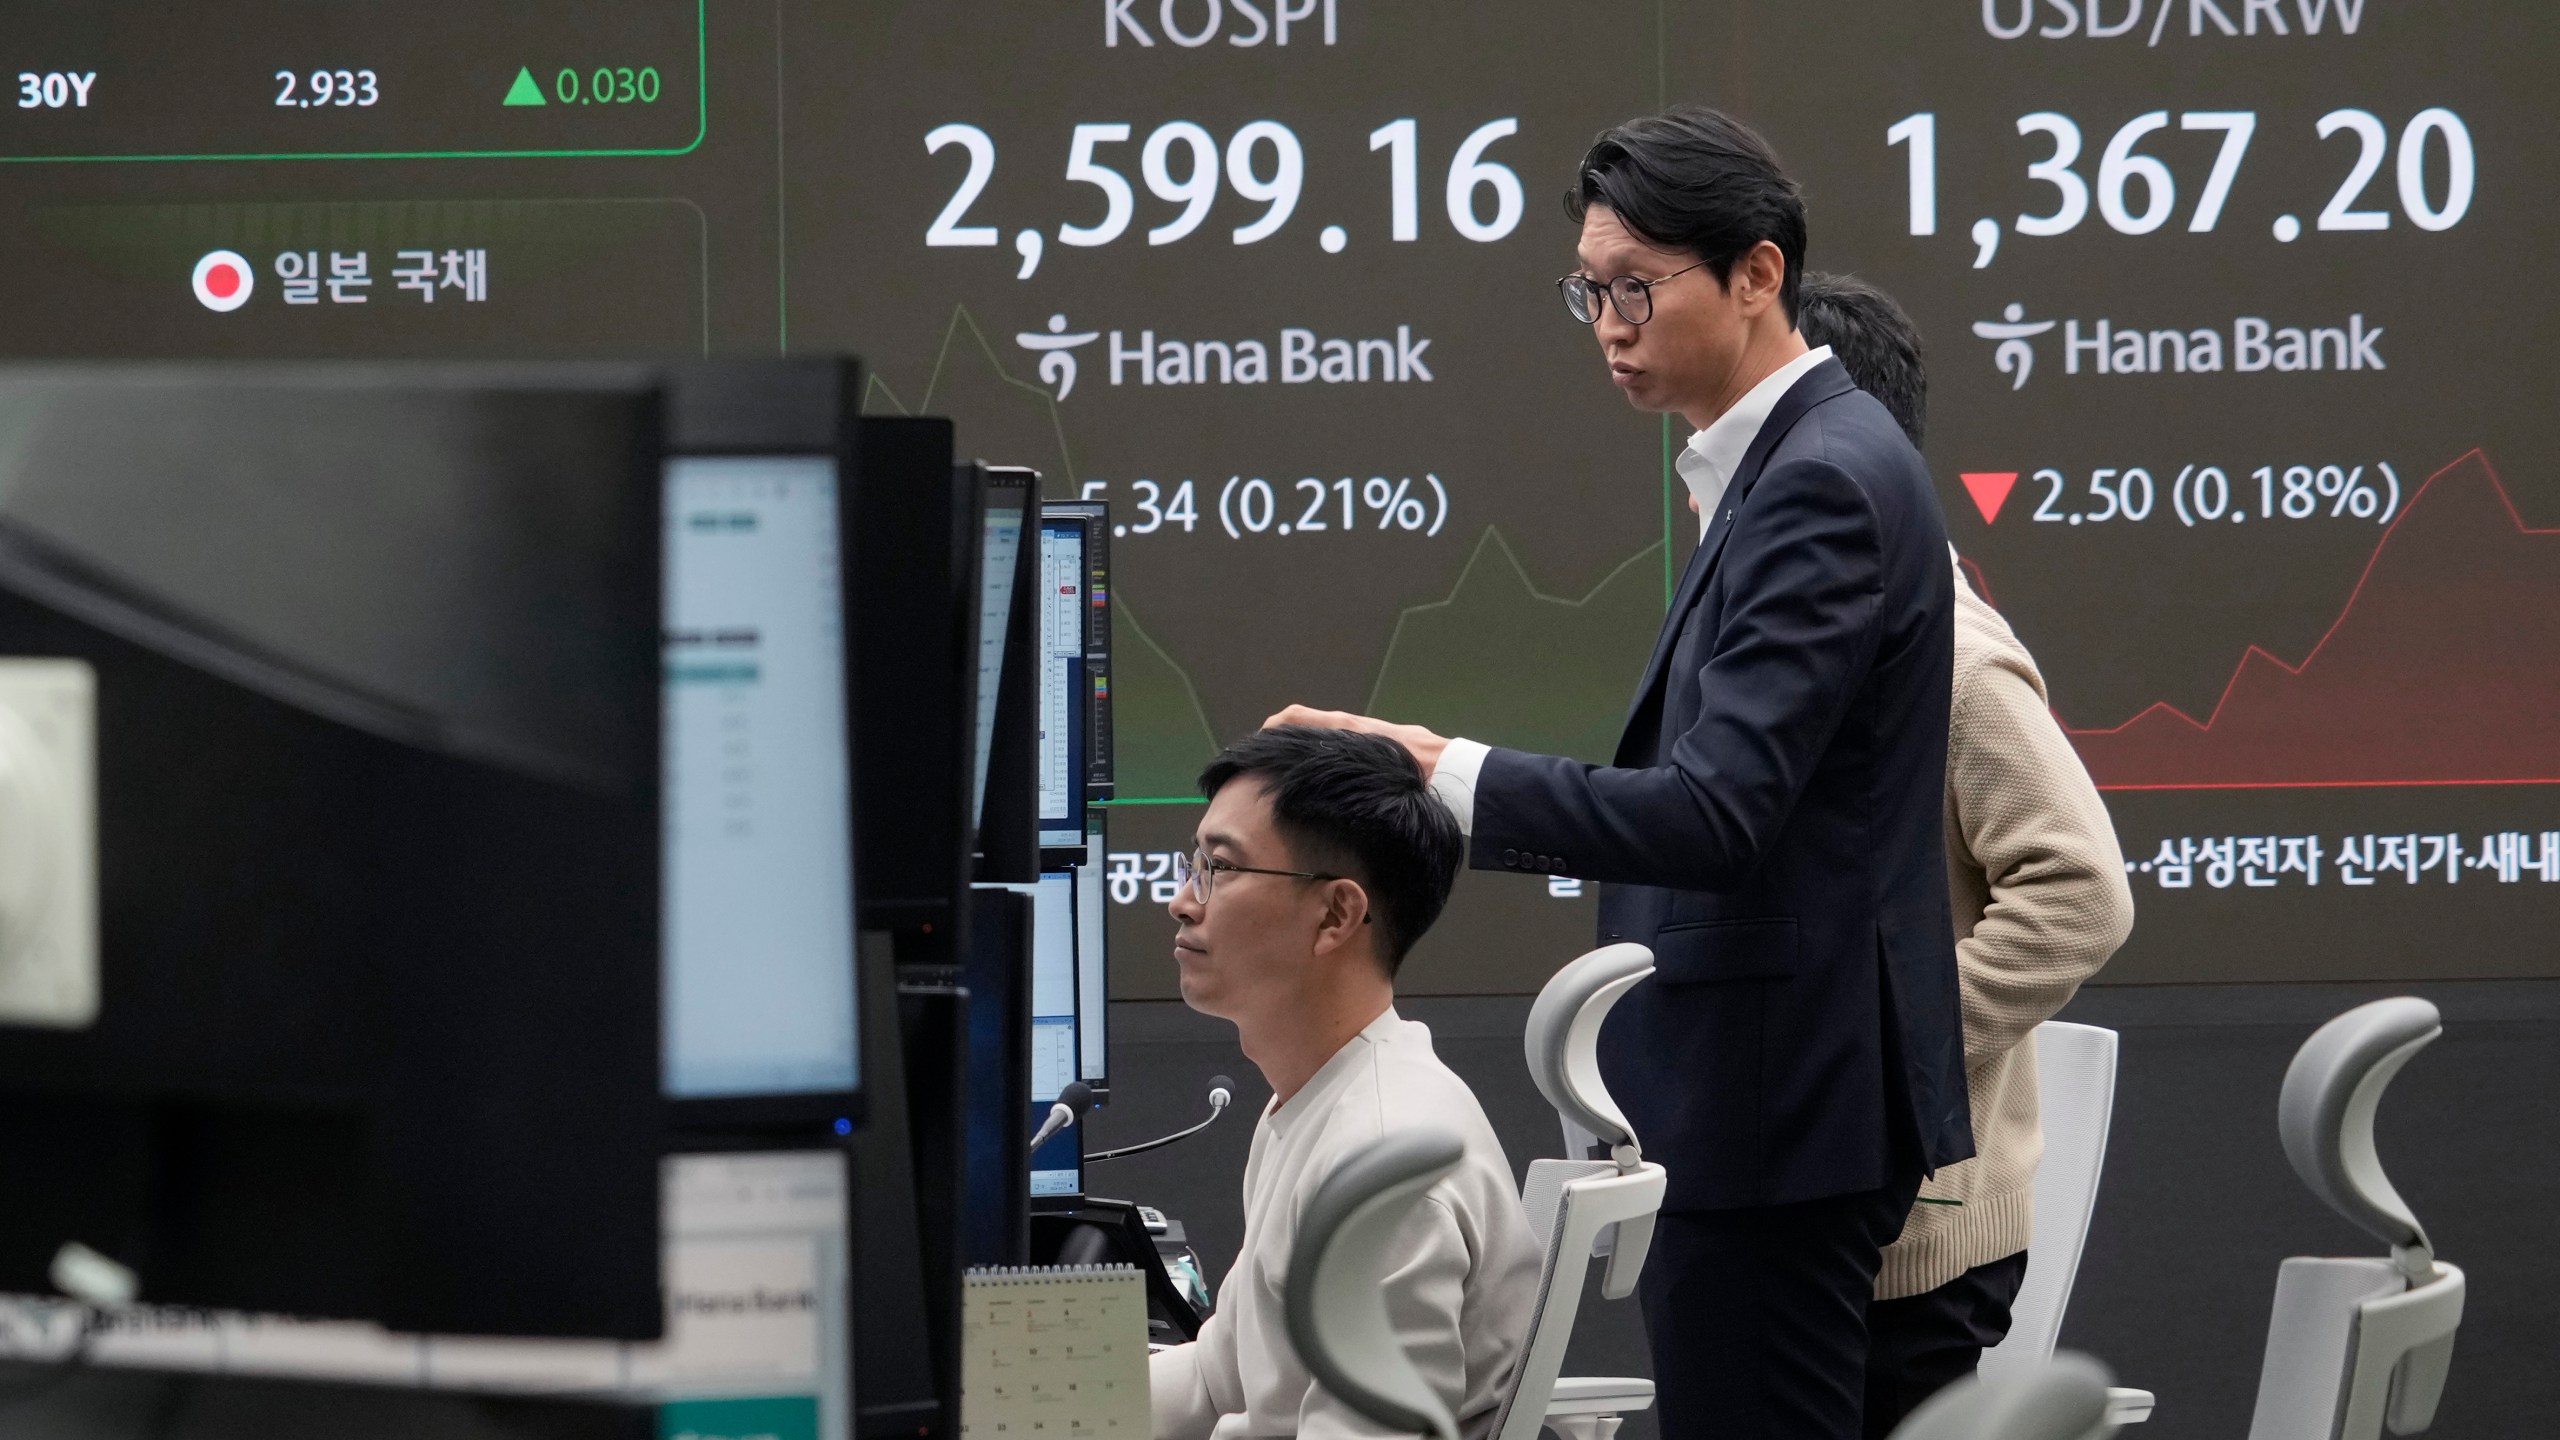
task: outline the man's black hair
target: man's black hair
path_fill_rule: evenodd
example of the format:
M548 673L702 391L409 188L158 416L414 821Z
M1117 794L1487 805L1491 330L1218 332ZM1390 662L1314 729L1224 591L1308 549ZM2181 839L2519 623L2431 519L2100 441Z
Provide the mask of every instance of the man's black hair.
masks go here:
M1463 858L1464 842L1453 815L1431 790L1417 762L1401 745L1385 737L1339 730L1291 726L1265 729L1227 746L1201 773L1202 794L1212 799L1233 779L1246 776L1262 784L1269 795L1276 829L1291 851L1292 867L1353 878L1367 893L1381 957L1391 978L1412 946L1440 916Z
M1914 323L1889 295L1852 277L1816 272L1805 275L1797 326L1808 346L1828 345L1853 382L1883 404L1917 449L1922 443L1926 421L1927 385L1924 344Z
M1738 120L1710 107L1689 105L1623 123L1601 133L1578 167L1576 183L1565 195L1565 213L1579 225L1592 205L1607 207L1637 237L1658 248L1695 253L1721 284L1728 284L1734 263L1763 240L1775 244L1786 265L1778 299L1790 324L1796 321L1807 234L1802 196L1765 140Z

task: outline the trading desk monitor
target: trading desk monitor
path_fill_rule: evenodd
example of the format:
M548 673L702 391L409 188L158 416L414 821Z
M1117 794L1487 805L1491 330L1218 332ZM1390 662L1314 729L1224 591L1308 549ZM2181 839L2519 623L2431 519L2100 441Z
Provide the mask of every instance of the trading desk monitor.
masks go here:
M1098 503L1052 502L1042 506L1039 569L1038 811L1044 863L1081 864L1086 847L1086 805L1110 797L1112 777L1108 555L1108 506Z
M94 736L96 1011L50 1028L0 1025L0 1291L48 1291L52 1257L75 1240L133 1267L145 1302L377 1320L398 1330L652 1338L660 1331L661 408L656 375L631 369L338 365L170 365L0 371L0 654L83 675L93 718L48 714L59 747L75 725Z
M983 823L990 761L1011 616L1028 509L1037 493L1038 472L1014 467L985 467L977 635L976 718L972 808L973 824Z
M1107 947L1109 913L1103 811L1095 810L1088 824L1088 853L1084 864L1077 868L1075 896L1076 982L1080 1077L1096 1092L1109 1094L1107 1024L1109 993Z
M837 463L833 455L678 456L666 464L666 689L665 1092L676 1099L840 1094L858 1089L851 811Z
M855 854L860 924L899 933L899 962L952 963L970 865L975 657L969 634L979 602L973 575L983 541L976 513L979 495L955 474L950 423L929 417L865 416L854 427L860 498L858 521L847 529L845 577L849 613L860 617L853 639L856 675L885 681L854 688L853 725L863 791L856 812Z
M1081 1078L1081 1052L1078 1035L1077 910L1077 873L1072 870L1045 870L1034 891L1032 969L1030 989L1031 1053L1027 1136L1034 1133L1067 1083ZM1082 1191L1082 1128L1070 1126L1044 1143L1031 1158L1030 1191L1033 1195L1072 1195Z

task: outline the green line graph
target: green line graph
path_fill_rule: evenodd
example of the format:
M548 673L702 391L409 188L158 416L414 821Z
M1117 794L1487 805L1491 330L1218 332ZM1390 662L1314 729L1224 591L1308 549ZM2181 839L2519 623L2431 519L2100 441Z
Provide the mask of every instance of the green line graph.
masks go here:
M1045 414L1057 451L1056 474L1065 480L1069 498L1077 494L1077 475L1057 401L1045 386L1013 376L966 304L956 304L939 346L924 389L913 407L906 404L877 369L870 370L866 384L866 402L874 396L902 415L931 412L946 380L953 350L963 334L984 359L994 379L1036 403Z
M1196 798L1193 788L1199 771L1221 745L1191 676L1145 629L1123 593L1113 603L1113 728L1115 789L1126 797L1114 803L1172 803Z
M1404 607L1396 617L1365 706L1367 713L1500 745L1603 762L1614 749L1625 703L1652 644L1661 613L1649 580L1657 543L1622 561L1580 598L1551 594L1537 587L1505 535L1488 526L1442 599ZM1188 798L1197 773L1218 745L1190 674L1134 622L1124 602L1114 609L1123 626L1115 635L1115 738L1121 803L1169 803Z

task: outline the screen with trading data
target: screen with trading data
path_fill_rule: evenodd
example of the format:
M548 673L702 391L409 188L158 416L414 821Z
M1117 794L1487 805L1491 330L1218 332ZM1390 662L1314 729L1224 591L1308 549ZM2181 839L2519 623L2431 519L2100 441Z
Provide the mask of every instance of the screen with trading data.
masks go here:
M2540 935L2560 913L2560 421L2534 256L2556 210L2542 78L2560 52L2560 10L2367 0L1089 0L938 5L678 0L415 7L361 0L235 0L195 7L184 30L106 2L38 7L13 32L0 125L0 294L15 355L618 357L851 350L867 360L869 410L951 415L966 453L1041 471L1046 496L1111 504L1114 771L1105 876L1117 994L1170 995L1170 856L1189 845L1202 762L1289 701L1360 710L1477 739L1606 762L1696 529L1669 463L1687 428L1629 411L1554 291L1577 235L1557 204L1596 131L1671 103L1712 102L1762 128L1806 191L1813 267L1856 274L1897 296L1928 340L1931 472L1967 575L2025 639L2119 829L2139 919L2107 980L2270 980L2560 973ZM1570 879L1471 874L1403 974L1413 992L1526 991L1592 940L1596 888Z

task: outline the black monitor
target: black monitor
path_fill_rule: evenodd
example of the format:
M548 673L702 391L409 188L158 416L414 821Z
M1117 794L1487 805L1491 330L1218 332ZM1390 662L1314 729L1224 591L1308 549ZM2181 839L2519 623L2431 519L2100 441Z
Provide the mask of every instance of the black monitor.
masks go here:
M973 888L969 950L963 977L968 993L967 1078L962 1144L965 1154L963 1181L957 1201L960 1259L970 1265L1016 1265L1028 1262L1029 1140L1039 1121L1025 1123L1024 1098L1030 1092L1032 953L1038 933L1031 886L981 884Z
M666 851L663 1087L683 1131L754 1129L818 1136L854 1122L862 1090L856 979L855 769L852 708L865 687L851 674L849 633L861 629L843 579L861 511L849 456L857 366L806 359L684 366L671 373L673 419L664 469Z
M857 887L864 926L895 932L900 962L954 964L968 873L967 818L974 807L973 758L977 554L981 545L975 488L954 469L951 422L927 417L865 416L855 430L863 497L860 521L850 538L847 592L864 623L854 638L857 673L885 681L858 689L852 701L861 771L874 779L856 818Z
M1076 868L1076 969L1079 1075L1093 1092L1106 1098L1109 1094L1108 1035L1109 981L1108 956L1109 903L1105 821L1106 811L1096 807L1088 817L1088 847L1085 863Z
M855 1305L850 1366L857 1434L902 1437L945 1432L956 1384L958 1271L941 1217L953 1188L935 1158L948 1149L962 1045L945 1024L920 1023L915 1002L944 999L903 978L964 928L955 921L965 835L968 677L960 586L974 583L975 503L956 491L948 421L856 418L858 370L849 361L765 361L682 368L675 387L678 453L668 468L680 604L717 595L727 601L696 626L671 625L670 667L696 660L715 672L701 679L670 673L679 758L692 731L682 706L694 704L710 722L717 770L692 778L743 814L780 816L771 833L719 838L732 862L766 864L734 893L702 897L743 933L774 942L763 952L772 963L752 998L711 996L720 1036L746 1047L696 1074L771 1085L796 1074L818 1087L801 1092L681 1097L687 1148L771 1142L775 1130L803 1133L864 1102L852 1144L851 1264ZM825 1091L848 1012L859 1033L858 1098ZM749 1053L754 1034L797 1035L800 1053L785 1063ZM727 588L689 594L684 545L708 568L699 573ZM834 828L850 806L852 882L848 891ZM822 615L835 605L838 679L830 686ZM825 1024L763 1012L799 999ZM753 629L760 659L751 683L738 653ZM850 974L855 992L850 1012L839 1010L837 978ZM712 946L694 954L734 966L737 951ZM736 982L717 968L698 976L706 986ZM838 936L850 936L852 953L833 965ZM922 1019L947 1018L949 1006L927 1004ZM683 1072L682 1049L670 1051L669 1076ZM829 762L849 744L850 768Z
M0 369L0 653L48 666L57 794L94 799L94 894L53 897L94 917L94 957L51 957L56 977L93 984L94 1007L59 991L0 1020L0 1290L46 1291L55 1255L76 1241L132 1267L145 1301L376 1320L402 1330L650 1338L660 1333L660 396L655 375L627 369L336 366L167 365ZM91 851L60 846L65 885Z
M1032 889L1032 937L1028 1000L1030 1058L1027 1099L1030 1122L1022 1134L1033 1134L1067 1084L1083 1079L1078 1019L1078 869L1045 869ZM1028 1189L1034 1197L1082 1193L1083 1128L1076 1124L1052 1136L1031 1157Z
M1039 565L1039 638L1037 815L1044 866L1081 864L1085 854L1087 805L1112 796L1112 759L1110 709L1109 506L1098 502L1050 502L1042 505Z
M972 815L975 826L985 824L987 784L1011 619L1026 570L1025 530L1029 509L1037 500L1039 475L1028 468L971 466L973 481L981 487L982 537L978 568L975 698L976 710Z
M1028 507L1036 503L1039 476L1030 470L989 468L985 472L987 513L992 517L1010 513L1015 496L1023 500L1023 532L1015 549L1008 601L996 642L993 703L985 708L985 778L972 875L978 883L1027 885L1036 882L1041 864L1039 802L1040 618L1044 610L1040 579L1042 548L1032 530ZM983 669L978 679L983 686L989 678Z

